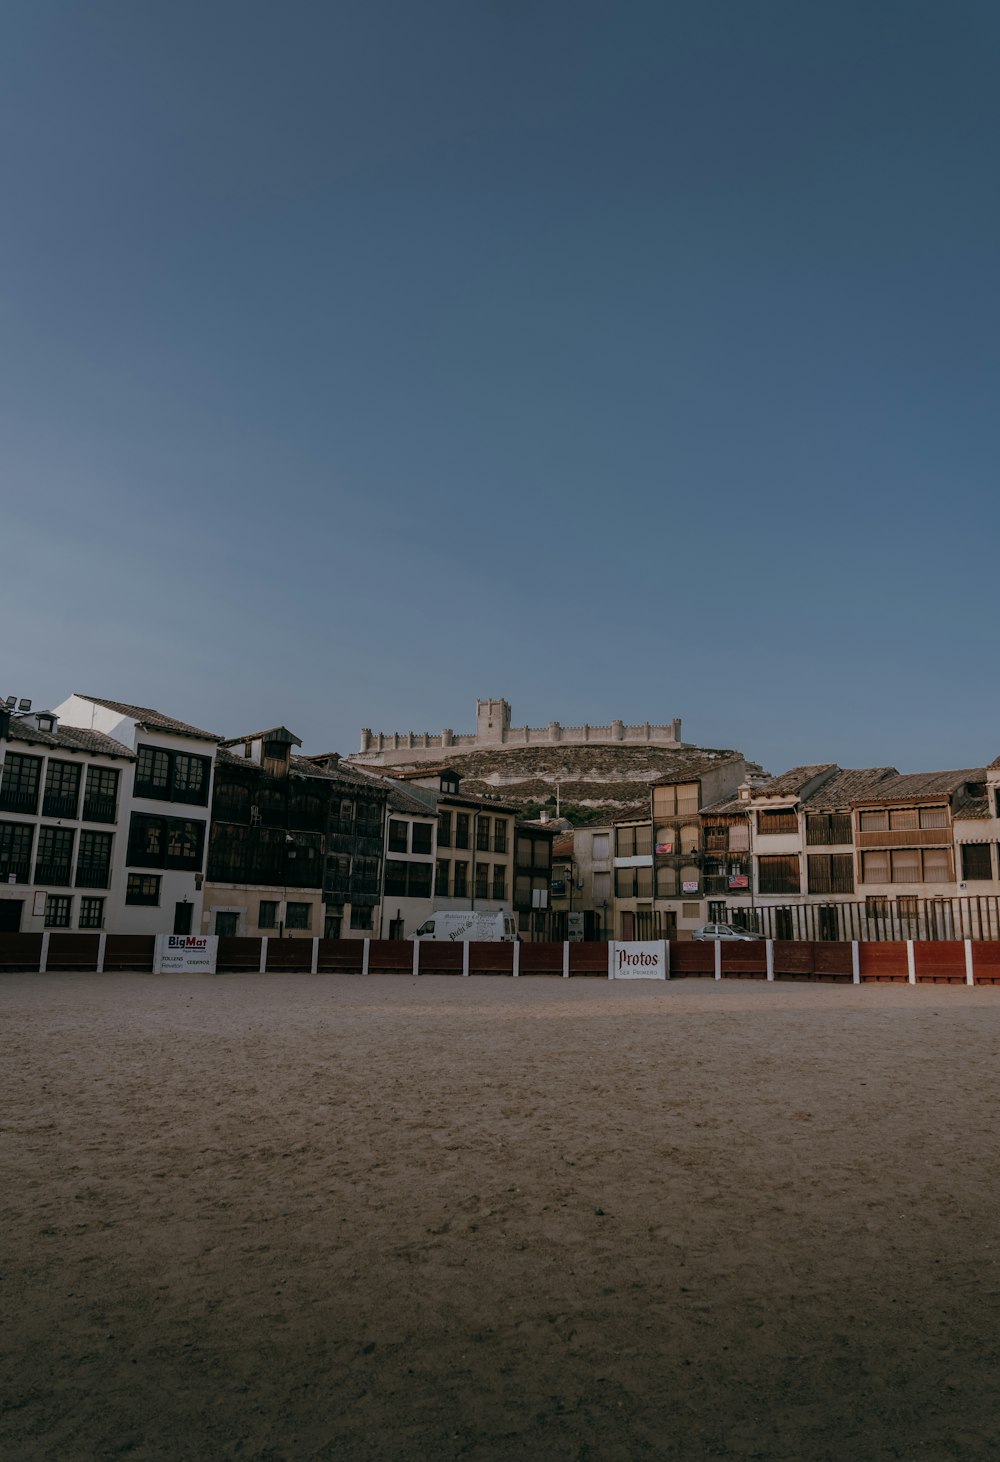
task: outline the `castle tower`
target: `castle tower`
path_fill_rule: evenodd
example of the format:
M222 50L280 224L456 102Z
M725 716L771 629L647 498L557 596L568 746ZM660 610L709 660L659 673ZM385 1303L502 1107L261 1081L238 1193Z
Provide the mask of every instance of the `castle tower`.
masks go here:
M504 699L477 699L476 738L477 744L485 746L505 744L511 723L511 707L509 702Z

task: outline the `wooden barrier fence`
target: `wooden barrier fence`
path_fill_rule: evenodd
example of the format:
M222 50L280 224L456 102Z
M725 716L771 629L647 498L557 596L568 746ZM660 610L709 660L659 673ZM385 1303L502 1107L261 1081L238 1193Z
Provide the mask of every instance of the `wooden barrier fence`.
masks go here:
M852 942L763 940L758 942L670 942L669 965L671 977L874 983L1000 985L1000 941L920 941ZM223 937L218 941L218 973L309 973L328 974L544 976L608 978L608 943L476 943ZM0 972L152 972L154 961L154 936L52 933L0 935Z

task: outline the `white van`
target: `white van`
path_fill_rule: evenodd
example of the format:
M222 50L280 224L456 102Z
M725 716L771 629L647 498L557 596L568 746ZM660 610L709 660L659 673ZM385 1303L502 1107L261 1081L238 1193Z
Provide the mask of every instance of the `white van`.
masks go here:
M516 942L518 938L514 919L511 914L471 910L440 910L435 912L415 932L414 938L420 940L448 940L460 942Z

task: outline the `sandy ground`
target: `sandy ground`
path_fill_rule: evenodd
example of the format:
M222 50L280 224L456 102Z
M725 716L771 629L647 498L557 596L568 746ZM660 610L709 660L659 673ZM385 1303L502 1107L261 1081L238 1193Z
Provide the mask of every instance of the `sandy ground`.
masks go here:
M971 1459L1000 1457L1000 1209L996 1116L1000 1095L1000 989L427 978L29 975L0 977L2 1298L0 1451L7 1461L96 1459L589 1459Z

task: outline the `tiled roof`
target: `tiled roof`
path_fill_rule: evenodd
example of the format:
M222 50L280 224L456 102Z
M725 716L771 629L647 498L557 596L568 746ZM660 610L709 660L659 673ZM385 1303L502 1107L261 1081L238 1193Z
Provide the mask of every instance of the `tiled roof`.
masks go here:
M993 817L988 796L978 797L973 797L961 795L953 808L953 821L966 820L984 820Z
M980 783L986 780L986 768L974 768L961 770L900 774L891 777L853 799L853 805L871 805L889 801L904 801L925 797L951 797L967 782Z
M803 806L808 811L849 811L852 799L866 795L887 779L898 775L895 768L889 767L842 769L803 800Z
M135 760L135 753L117 740L95 730L59 725L56 731L51 733L41 731L34 725L15 718L11 722L8 737L10 741L20 741L56 749L64 749L72 751L84 751L131 760Z
M80 698L130 717L149 730L158 730L184 736L188 736L221 742L222 738L214 733L208 732L168 716L154 709L77 693Z
M574 851L574 838L572 834L557 838L553 843L552 854L554 858L560 857L564 859L571 857Z
M650 821L650 805L648 801L615 813L610 820L612 824L626 823L636 821Z
M386 766L385 771L390 774L395 781L410 781L422 779L431 776L439 776L445 773L450 773L460 780L461 774L451 766L446 764L415 768L408 770L390 768Z
M832 773L839 770L836 763L828 763L795 767L766 782L753 786L751 797L798 796L804 787L825 772Z
M220 745L227 747L244 743L250 741L268 739L278 739L285 743L301 746L301 739L295 736L285 726L275 726L267 730L249 733L220 741Z

